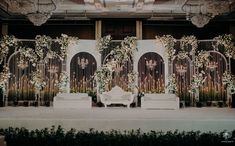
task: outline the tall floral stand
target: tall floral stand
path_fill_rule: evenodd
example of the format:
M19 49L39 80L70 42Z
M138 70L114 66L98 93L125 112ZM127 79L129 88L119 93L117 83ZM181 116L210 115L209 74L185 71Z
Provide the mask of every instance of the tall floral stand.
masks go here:
M195 98L194 102L194 106L197 106L197 102L198 104L200 100L199 99L199 89L198 87L195 91L195 95L194 98L195 96L194 100Z
M235 93L230 91L232 90L228 87L227 88L227 98L226 103L228 107L231 107L232 103L232 94L233 94Z
M2 104L1 102L2 105L1 106L7 105L7 103L5 103L5 97L6 99L5 93L3 88L0 88L1 91L2 89L2 102L1 100Z
M35 90L35 106L40 106L40 101L41 97L40 90Z

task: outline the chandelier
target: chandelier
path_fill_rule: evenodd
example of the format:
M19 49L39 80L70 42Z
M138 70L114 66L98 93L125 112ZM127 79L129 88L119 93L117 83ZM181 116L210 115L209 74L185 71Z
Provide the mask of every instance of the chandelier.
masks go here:
M218 67L218 63L213 61L211 63L210 61L207 65L207 68L211 70L212 71L213 71Z
M116 65L113 70L114 70L114 72L118 74L122 71L123 71L123 69L124 65L120 64L116 64Z
M151 70L155 69L156 65L157 65L157 61L156 60L152 60L152 59L148 61L146 59L146 64L147 68Z
M46 22L51 16L53 12L57 9L58 5L64 0L5 0L5 1L8 5L10 10L14 11L12 12L20 13L24 15L36 26L40 26Z
M80 60L80 57L78 57L78 65L83 69L85 69L89 63L88 59L82 58Z
M186 14L186 20L188 20L192 22L192 24L193 24L199 28L201 28L208 24L211 19L218 15L228 12L230 7L230 3L229 0L200 0L196 1L192 0L186 0L182 7L182 9Z
M53 74L58 72L59 68L58 66L52 65L48 67L48 72Z
M176 72L180 74L181 76L185 73L187 72L187 66L181 65L176 64L175 68L176 66Z
M21 69L23 70L28 67L28 61L22 60L19 61L17 66Z

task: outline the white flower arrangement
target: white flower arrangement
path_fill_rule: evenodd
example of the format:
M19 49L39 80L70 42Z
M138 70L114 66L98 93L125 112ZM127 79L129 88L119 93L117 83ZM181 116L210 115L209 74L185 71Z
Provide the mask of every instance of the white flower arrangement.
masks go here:
M177 55L178 59L184 59L188 57L188 52L183 51L179 51Z
M111 41L112 40L111 35L107 35L107 36L102 37L97 40L96 47L99 52L102 52L104 49L108 48L109 45Z
M9 51L9 47L16 46L17 44L17 40L14 36L10 36L7 35L3 36L3 37L0 42L0 63L2 62L4 58L8 55Z
M48 36L43 35L41 36L42 35L37 35L35 38L35 43L36 43L35 47L35 51L41 61L42 60L44 59L44 54L46 54L45 51L51 50L52 38ZM46 49L48 50L45 50Z
M62 71L60 74L59 79L59 81L55 83L55 86L57 86L59 90L60 93L62 93L66 92L67 86L69 82L69 77L67 72L66 71Z
M235 59L235 48L232 38L233 40L233 38L232 34L227 34L223 35L219 35L219 36L214 38L214 39L212 40L216 42L216 47L215 45L212 47L216 48L214 49L218 51L218 47L219 45L224 46L224 50L223 50L225 54L227 57Z
M20 54L20 58L19 62L23 62L30 61L34 67L35 66L36 66L38 58L37 55L32 48L20 48L19 50Z
M194 63L195 67L202 68L203 66L204 65L209 63L210 62L209 57L210 57L210 53L206 51L198 51L198 53L196 57L195 56L195 60Z
M106 85L108 85L108 84L112 79L112 72L109 70L111 69L105 66L98 68L95 73L94 76L96 80L96 81L98 84L98 91L101 93L105 91L106 89Z
M59 38L57 37L55 41L56 43L57 41L60 45L61 46L60 51L60 55L58 55L60 59L60 60L64 60L66 58L67 54L68 45L71 43L72 44L77 44L79 39L76 37L72 37L65 34L61 34L61 37Z
M114 58L112 59L105 64L104 66L109 69L110 72L113 72L114 70L114 69L118 63L117 64L117 60L115 60Z
M197 90L199 90L199 87L202 86L206 79L206 77L204 77L205 72L203 71L199 72L201 73L197 73L193 75L193 78L191 83L189 92L192 93L196 93Z
M30 81L31 84L34 85L34 88L36 92L40 92L46 85L46 83L43 78L42 75L41 71L39 70L38 70L32 73L32 79Z
M138 77L138 73L133 71L127 74L128 78L128 88L133 90L136 86L136 82Z
M166 87L167 88L169 93L176 93L178 89L177 90L176 76L177 75L173 74L169 76L168 79L168 83Z
M6 85L8 82L9 77L10 79L11 74L8 67L6 65L5 67L4 65L3 70L0 74L0 87L3 91L4 93L6 89Z
M163 35L162 37L158 36L155 36L156 39L161 41L161 42L166 49L166 56L169 58L167 59L174 60L176 51L174 48L176 41L176 40L173 36L169 35Z
M107 61L103 66L98 69L97 70L94 76L96 77L96 80L98 84L99 90L100 93L104 92L106 88L106 86L112 79L112 74L114 70L115 67L119 64L125 63L125 62L130 60L133 55L134 51L137 50L137 41L136 37L127 37L121 42L121 46L118 46L108 54L113 56L113 59ZM130 74L128 79L130 82L130 84L134 84L131 80L135 79L134 78L134 74L132 73ZM132 88L133 85L128 86L131 88ZM133 77L130 76L133 75Z
M123 41L121 43L121 49L125 50L126 54L131 55L129 56L133 56L134 51L138 50L137 49L137 38L136 37L132 37L126 36L128 37L125 37Z
M231 94L235 94L235 84L234 79L231 74L232 73L225 72L222 77L222 81L223 85L225 85L228 89L230 93Z
M58 55L55 51L49 50L48 51L46 55L45 59L52 59L58 57Z
M196 51L198 47L198 41L196 37L192 35L190 36L183 36L180 40L180 46L181 50L186 51L184 52L189 52L191 56L192 55L195 54Z
M117 63L123 63L130 60L133 56L134 51L135 51L139 50L137 48L137 41L136 37L131 37L127 36L121 43L121 46L117 46L117 47L114 51L113 49L112 55L113 53L114 57L117 61Z

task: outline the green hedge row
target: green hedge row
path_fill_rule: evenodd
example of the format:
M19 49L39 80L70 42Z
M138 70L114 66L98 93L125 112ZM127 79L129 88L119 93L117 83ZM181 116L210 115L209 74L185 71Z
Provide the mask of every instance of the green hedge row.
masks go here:
M198 131L184 132L177 132L179 131L171 132L159 132L151 131L147 133L144 133L139 130L125 131L119 132L121 131L112 130L108 132L99 132L92 129L88 132L82 131L76 131L75 129L65 132L61 126L55 128L53 125L51 129L34 130L30 131L24 128L16 128L0 129L0 134L5 135L5 139L7 143L7 146L217 146L224 145L226 146L231 145L235 145L234 140L235 134L235 130L231 132L230 136L226 139L223 132L219 133L212 133L210 132L206 133L202 133Z

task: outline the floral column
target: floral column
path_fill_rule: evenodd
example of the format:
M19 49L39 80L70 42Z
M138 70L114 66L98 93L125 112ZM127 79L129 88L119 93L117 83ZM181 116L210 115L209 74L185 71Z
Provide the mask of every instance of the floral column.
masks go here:
M8 81L10 77L11 73L10 75L9 68L5 66L3 68L3 72L0 73L0 88L2 89L3 93L3 101L4 103L4 99L8 85ZM6 96L5 102L5 106L9 105L8 104L8 99Z
M38 68L38 70L32 73L32 77L31 81L30 81L33 86L34 86L35 94L35 101L39 103L37 104L40 105L40 100L43 96L43 92L42 94L41 92L46 85L46 81L45 83L42 73L42 70L39 70Z
M60 52L57 54L59 58L62 62L62 72L60 76L60 80L58 84L56 85L60 87L59 88L60 92L66 92L69 93L70 91L69 77L67 72L69 72L70 71L66 71L66 67L68 51L69 46L73 44L77 44L79 39L76 37L72 37L65 34L61 34L61 37L57 37L55 41L56 42L60 45ZM66 84L66 91L65 91L65 87L64 87Z
M234 80L231 74L227 72L226 71L223 75L222 79L223 85L227 86L226 87L227 93L227 99L226 103L229 107L230 105L231 107L232 99L231 95L234 94L235 94L235 85Z
M194 94L194 103L192 104L196 104L195 103L200 101L199 94L199 87L205 82L206 78L207 77L204 77L205 72L203 71L200 72L202 73L197 73L193 75L193 79L191 84L191 88L189 92L192 92L190 93Z
M176 77L175 74L173 74L169 76L168 79L168 83L166 87L168 89L168 93L170 93L175 94L177 91Z

